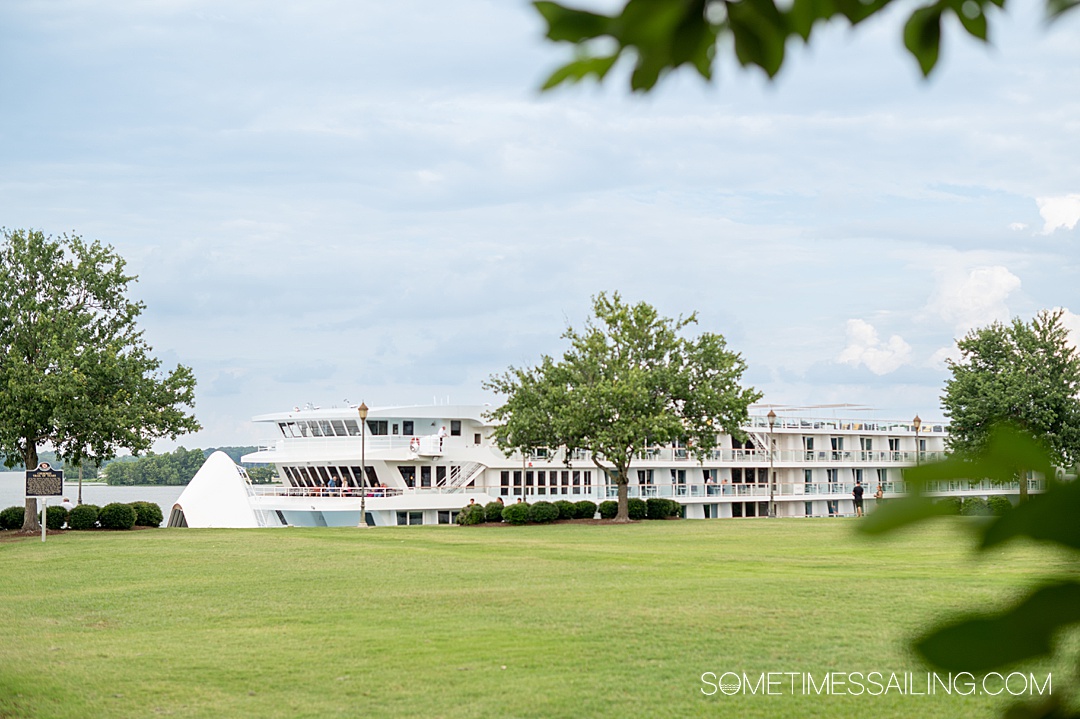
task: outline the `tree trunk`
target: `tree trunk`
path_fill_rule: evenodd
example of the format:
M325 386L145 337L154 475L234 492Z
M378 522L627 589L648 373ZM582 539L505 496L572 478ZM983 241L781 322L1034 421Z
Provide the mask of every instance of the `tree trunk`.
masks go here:
M617 498L618 502L618 508L617 513L614 519L615 522L629 522L630 520L628 513L628 483L626 473L617 470L615 478L618 490Z
M38 504L36 498L26 497L25 502L24 523L23 521L22 531L27 532L39 532L41 527L38 516ZM28 440L26 444L27 449L25 453L24 460L25 468L29 470L38 468L38 455L36 449L36 444Z
M1019 472L1019 493L1018 504L1023 504L1029 500L1027 473L1025 472Z

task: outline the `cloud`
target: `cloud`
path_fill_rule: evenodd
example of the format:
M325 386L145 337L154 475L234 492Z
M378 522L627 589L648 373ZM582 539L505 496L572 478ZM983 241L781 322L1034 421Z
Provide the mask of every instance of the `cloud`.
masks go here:
M1075 228L1080 218L1080 194L1070 194L1065 196L1036 198L1040 213L1044 220L1043 234L1049 234L1060 228L1071 230Z
M839 362L856 366L865 365L870 371L879 376L893 372L910 361L911 347L898 335L892 335L884 346L880 341L876 329L866 321L859 319L848 319L847 324L848 345L837 358Z
M937 289L929 302L929 309L951 324L959 336L965 334L971 329L989 324L995 321L1004 321L1010 317L1010 311L1006 302L1010 295L1021 288L1021 280L1003 265L975 267L966 273L950 273L941 278Z

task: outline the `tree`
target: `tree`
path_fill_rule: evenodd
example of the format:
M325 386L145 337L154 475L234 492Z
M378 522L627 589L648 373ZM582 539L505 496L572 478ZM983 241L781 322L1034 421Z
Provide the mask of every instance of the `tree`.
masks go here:
M986 449L992 428L1006 421L1037 437L1048 446L1055 463L1062 467L1070 466L1080 459L1080 354L1068 344L1068 332L1062 323L1063 311L1040 311L1029 324L1016 317L1010 324L997 323L970 332L958 343L961 359L947 362L953 376L946 384L941 404L950 420L948 444L949 450L977 455ZM1026 482L1021 481L1021 496L1026 498Z
M10 466L20 457L27 468L38 466L38 446L49 442L59 457L74 464L111 458L120 446L137 453L149 449L154 439L197 430L200 425L186 409L193 405L195 380L190 369L181 365L164 375L136 323L145 305L127 298L128 285L137 278L125 273L125 261L110 248L96 241L88 243L76 235L53 238L33 230L0 231L0 390L0 450ZM38 529L36 500L27 498L24 531Z
M815 26L840 17L853 27L888 8L893 0L793 0L779 3L775 0L626 0L622 8L609 15L567 7L555 2L541 0L533 3L547 24L547 39L575 44L575 59L554 71L544 85L545 90L565 82L575 82L591 76L601 81L623 55L637 58L629 83L634 91L649 91L669 71L688 64L707 80L711 79L718 48L731 49L739 65L760 67L772 79L784 63L787 40L796 38L808 44ZM943 20L952 15L969 35L985 43L988 39L988 17L992 7L1004 8L1006 0L931 0L913 10L903 28L904 45L918 63L923 74L928 76L938 62ZM1052 20L1079 4L1080 0L1045 0L1048 19Z
M595 319L590 319L581 333L569 327L563 336L571 345L559 363L545 355L537 368L511 369L488 380L485 387L507 397L506 402L488 416L499 422L493 437L503 451L562 446L569 457L576 450L589 451L596 466L618 486L618 521L628 521L628 483L631 460L649 446L681 440L701 459L715 447L720 432L741 436L740 426L748 419L747 407L761 397L760 392L739 386L745 363L739 354L727 350L723 336L706 333L692 340L680 336L680 331L697 321L695 314L675 320L661 317L653 307L643 302L633 305L625 304L617 292L610 297L602 292L592 300Z

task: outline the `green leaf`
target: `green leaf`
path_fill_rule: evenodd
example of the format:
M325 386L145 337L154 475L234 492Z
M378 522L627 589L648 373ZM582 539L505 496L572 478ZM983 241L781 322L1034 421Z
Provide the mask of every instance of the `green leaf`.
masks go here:
M544 83L542 89L547 90L565 82L578 82L593 74L598 80L602 80L607 73L611 69L618 58L618 54L605 57L592 57L576 60L554 71Z
M1005 514L986 528L981 546L985 549L995 546L1015 537L1026 536L1034 539L1052 542L1075 549L1080 549L1080 496L1080 483L1051 483L1046 493L1036 496Z
M1068 11L1080 4L1080 0L1047 0L1047 12L1049 20L1055 20Z
M956 513L955 509L943 503L939 503L918 495L914 495L888 501L868 515L864 521L859 524L858 531L870 535L877 535L928 519Z
M981 3L976 0L953 0L953 10L960 23L971 36L983 41L987 41L987 19L983 11Z
M775 76L783 63L787 30L787 21L771 0L743 0L728 4L728 20L734 39L736 56L743 66L752 64L760 67L771 77Z
M1051 652L1054 635L1065 626L1080 621L1080 584L1069 582L1042 586L1017 605L999 614L967 618L937 629L916 641L915 648L931 665L946 671L959 671L980 674L1019 662L1047 655Z
M916 10L911 16L904 27L904 42L907 49L916 59L924 76L928 76L936 64L939 56L939 50L941 35L941 19L942 9L939 3Z
M570 8L545 0L538 0L532 4L548 23L547 38L552 41L578 43L609 34L612 18L594 13Z

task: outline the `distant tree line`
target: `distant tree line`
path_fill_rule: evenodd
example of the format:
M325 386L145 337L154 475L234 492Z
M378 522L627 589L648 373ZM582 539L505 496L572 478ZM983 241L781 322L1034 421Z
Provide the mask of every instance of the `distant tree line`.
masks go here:
M126 457L121 461L110 462L103 469L104 477L108 485L185 485L192 479L207 457L215 451L223 451L238 465L242 456L257 450L251 445L190 450L180 447L172 452L164 454L150 454L140 457ZM251 465L246 468L253 483L270 483L276 474L273 466L261 465Z

